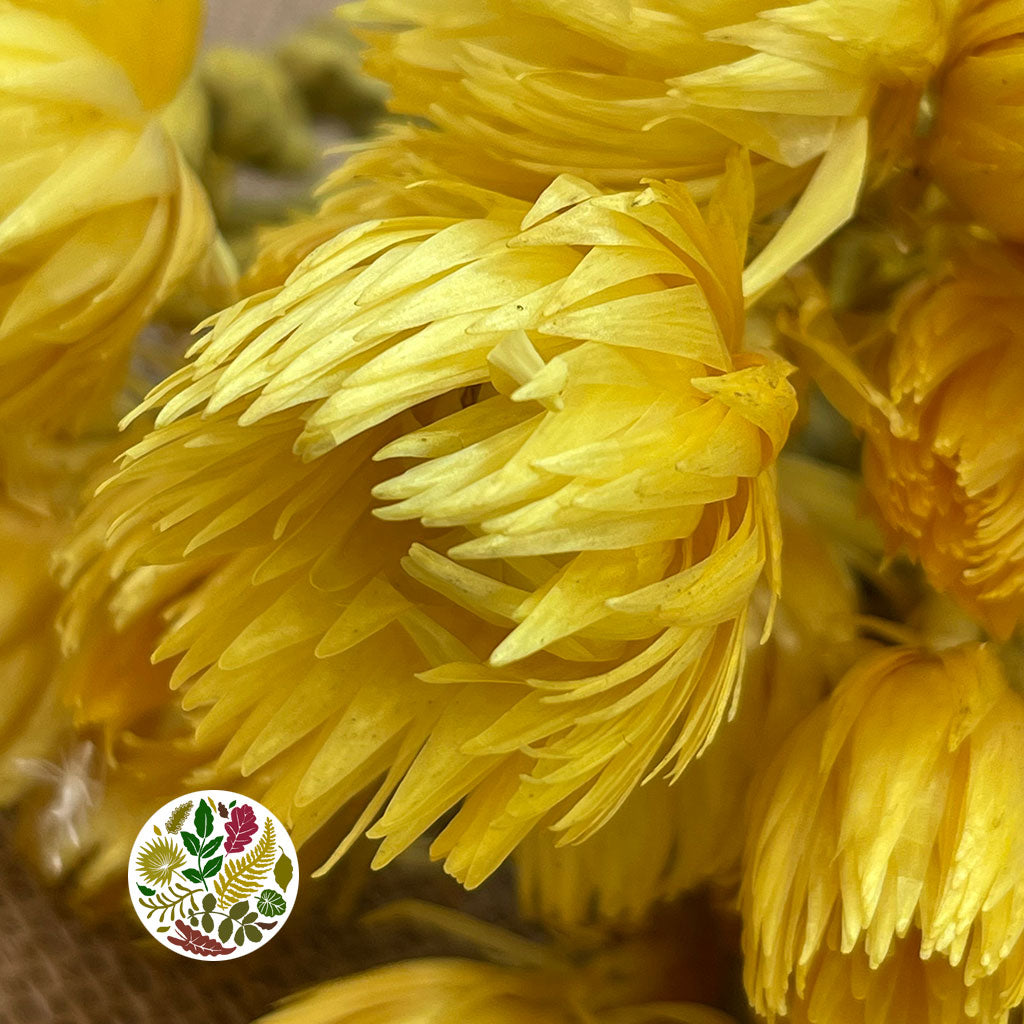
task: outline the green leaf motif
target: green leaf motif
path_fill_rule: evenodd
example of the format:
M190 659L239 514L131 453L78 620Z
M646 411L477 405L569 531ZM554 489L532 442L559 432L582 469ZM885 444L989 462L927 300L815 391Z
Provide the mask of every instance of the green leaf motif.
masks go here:
M282 896L274 890L270 889L265 889L260 895L257 901L257 906L259 913L267 917L272 917L279 916L285 913L287 906L286 902Z
M217 836L203 845L198 855L204 858L212 856L219 848L223 840L224 836Z
M243 929L247 938L254 942L260 941L262 937L262 932L257 928L251 925L246 925Z
M213 910L216 905L216 897L211 893L207 893L204 897L202 903L203 909L208 912Z
M201 801L196 809L194 817L194 826L198 836L204 839L212 834L213 826L213 812L206 801Z
M221 942L227 942L230 938L234 924L234 923L230 917L226 917L221 923L218 930L218 936Z
M192 868L188 868L181 871L185 878L192 882L201 884L203 881L203 877L198 870Z
M202 868L202 874L204 878L210 878L218 874L221 868L223 861L223 856L217 856L208 861Z
M248 900L243 900L231 907L229 913L229 917L236 920L242 918L248 913L249 907Z
M201 848L201 844L198 837L189 832L182 831L180 835L183 842L186 848L192 855L197 856Z
M166 926L161 926L156 929L158 933L161 933L169 931L170 926L164 925Z
M156 894L156 890L149 888L145 886L140 883L137 883L137 887L143 895L149 896L153 896Z
M201 922L202 927L205 932L210 932L213 930L214 924L212 916L208 913L202 915Z
M234 940L236 945L240 946L244 944L245 933L243 928L239 927L235 933Z
M246 856L231 858L224 867L223 871L214 884L214 889L218 897L218 905L222 910L239 901L253 895L263 887L267 876L273 866L276 847L276 839L272 819L265 819L263 834Z
M289 884L293 876L293 865L286 853L282 852L275 865L274 870L274 877L278 886L283 892L287 890Z

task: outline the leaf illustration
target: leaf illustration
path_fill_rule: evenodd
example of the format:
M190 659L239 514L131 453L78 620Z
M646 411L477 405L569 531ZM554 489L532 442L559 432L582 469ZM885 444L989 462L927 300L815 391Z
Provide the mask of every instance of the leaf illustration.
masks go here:
M231 810L230 819L225 826L227 841L224 848L226 853L236 853L242 851L251 841L258 828L258 823L254 811L250 805L244 804Z
M222 910L234 903L255 893L262 888L265 880L272 867L276 843L272 819L266 818L263 834L248 854L228 861L214 884L214 889L218 897L218 905Z
M257 942L262 939L262 934L260 930L250 925L248 925L243 928L246 937L251 941Z
M278 886L282 891L286 891L293 876L293 865L286 853L282 852L275 865L274 870L274 877Z
M177 920L175 924L180 936L168 936L168 942L180 946L188 952L203 956L212 956L225 955L235 951L235 947L226 947L216 940L200 931L190 927L181 920Z
M197 883L202 883L203 877L197 869L191 868L187 868L182 871L182 874L190 881Z
M136 868L148 884L155 886L164 886L171 882L175 873L186 863L185 855L175 841L165 838L151 840L140 848L136 860Z
M210 835L213 828L213 813L208 803L203 801L197 806L194 817L194 825L196 832L199 837L204 839Z
M161 933L169 931L170 926L161 926L156 929L158 933Z
M273 889L264 889L258 898L257 903L257 908L259 913L267 917L275 917L284 914L287 908L286 902L282 896Z
M221 941L225 942L229 940L231 936L234 924L231 918L227 917L222 920L218 930L218 935Z
M147 919L159 912L158 920L162 922L169 912L173 916L190 912L194 913L196 909L194 898L201 890L188 888L180 883L174 883L168 891L160 893L151 898L144 898L139 901L140 905L148 911ZM185 907L186 902L190 902L189 907Z
M266 931L271 930L276 927L279 922L276 921L270 922L257 921L256 924L262 929Z
M136 883L138 888L142 894L148 896L152 896L156 894L156 890L149 888L145 886L140 883Z
M214 876L220 871L223 860L223 856L218 855L207 862L202 869L202 876L205 878L210 878Z
M204 844L199 852L199 856L203 858L212 856L219 848L223 840L223 836L217 836Z
M194 856L199 854L201 846L199 838L195 835L184 830L181 834L181 838L187 850Z
M188 800L176 806L165 824L166 831L171 834L178 834L184 823L193 805L193 800Z
M233 919L242 919L248 912L248 900L242 900L230 908L229 917Z
M228 811L222 802L218 802L217 806L218 814L223 818L228 818Z

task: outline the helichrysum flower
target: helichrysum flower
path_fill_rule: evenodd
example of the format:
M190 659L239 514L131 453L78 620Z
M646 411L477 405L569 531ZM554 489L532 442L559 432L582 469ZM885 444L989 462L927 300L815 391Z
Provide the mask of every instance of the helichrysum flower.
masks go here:
M4 0L0 5L0 120L6 156L0 174L0 422L36 425L48 431L83 428L109 416L110 403L123 378L131 342L137 331L208 251L215 232L204 194L157 118L161 107L170 100L189 68L203 11L198 0L141 0L127 5L116 0Z
M436 178L457 179L533 202L558 174L569 173L610 189L631 189L650 176L686 181L697 196L707 198L737 142L752 152L758 214L782 208L806 188L806 196L746 273L747 293L760 293L852 215L870 151L897 150L906 144L922 91L943 56L956 0L886 0L834 3L811 0L777 8L769 2L652 5L606 0L579 5L557 0L464 0L441 7L423 0L367 0L342 10L351 21L368 25L366 68L392 86L391 109L434 124L394 126L350 158L330 179L319 216L269 233L249 285L273 285L282 268L341 230L370 217L404 215L417 200L401 187ZM874 141L869 148L868 120L874 124Z
M759 785L748 840L743 891L745 983L756 1010L772 1019L818 1022L998 1022L1024 997L1024 839L1020 815L1024 802L1024 701L1008 687L993 651L984 646L971 645L934 654L913 647L884 650L857 663L830 698L795 730Z
M98 501L111 507L110 551L77 581L75 606L110 601L116 618L163 596L168 575L209 574L174 607L172 629L156 654L176 658L174 685L189 683L187 706L211 706L199 734L223 738L222 762L252 773L271 763L300 839L343 803L384 776L360 826L384 840L377 862L389 861L457 802L466 799L433 850L461 880L478 885L539 822L557 823L565 841L580 840L600 827L646 774L681 770L710 740L729 707L743 659L746 606L763 571L776 587L777 529L772 465L795 409L786 365L772 353L744 353L740 274L750 189L737 162L704 220L682 187L665 184L610 197L574 179L559 179L534 207L453 184L454 195L479 206L476 217L417 217L370 223L318 248L283 287L246 301L221 317L188 366L150 397L160 409L157 428L129 453L125 467ZM374 455L434 457L387 484L387 496L405 499L381 515L455 527L449 534L372 519L370 491L395 464L369 461ZM471 570L442 555L445 549L483 561ZM487 385L478 402L463 389Z
M474 182L531 200L559 173L571 173L615 189L633 188L643 177L670 177L704 189L721 173L731 147L738 142L754 153L759 210L772 210L784 204L814 179L786 227L748 272L748 291L758 293L851 216L868 156L868 120L875 122L875 150L890 148L910 134L923 88L942 59L957 0L811 0L779 6L770 2L640 3L600 0L582 5L564 0L467 0L441 6L420 0L366 0L347 9L348 17L371 24L366 68L392 86L391 109L430 121L441 131L413 128L391 141L443 164L448 174L475 175Z
M708 882L730 889L738 882L749 790L791 729L813 709L855 653L856 590L850 570L820 528L809 521L806 510L794 503L782 519L782 577L785 582L769 642L761 644L761 633L772 602L768 585L760 584L753 597L754 610L747 625L747 660L735 716L721 726L709 748L673 784L657 778L634 790L607 826L579 845L556 847L553 836L540 829L526 838L514 854L521 911L565 933L593 923L635 927L657 904Z
M889 324L887 366L877 383L892 404L892 414L868 417L864 453L864 480L893 549L903 548L923 565L933 586L950 594L997 636L1006 638L1024 615L1024 560L1019 539L1024 528L1024 443L1018 425L1017 407L1024 380L1020 351L1024 333L1024 264L1013 250L995 245L967 244L943 268L910 286L901 298Z
M1024 10L1016 0L975 0L965 5L966 13L954 32L949 65L935 91L936 114L930 137L929 168L944 189L985 226L1006 238L1024 243Z
M54 756L61 730L67 726L53 678L59 659L59 647L53 624L61 593L49 576L48 565L54 546L64 536L61 524L44 512L35 512L5 498L0 501L0 550L4 568L0 576L0 771L0 805L6 805L21 795L31 781L20 763L25 759L48 759Z

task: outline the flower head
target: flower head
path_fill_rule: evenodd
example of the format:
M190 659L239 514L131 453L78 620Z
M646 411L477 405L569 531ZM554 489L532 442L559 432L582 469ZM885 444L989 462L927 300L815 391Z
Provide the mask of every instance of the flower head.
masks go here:
M785 363L771 353L744 352L740 271L750 192L738 162L704 217L681 186L653 184L642 192L608 196L575 179L559 179L534 207L455 183L449 191L478 208L475 217L424 216L369 223L317 248L282 287L248 300L222 316L189 365L150 395L159 425L134 448L85 521L110 519L91 555L71 560L72 612L106 600L120 614L168 599L167 582L203 578L176 603L157 657L175 657L174 685L188 684L187 707L210 707L199 733L225 743L220 765L272 771L300 839L372 782L379 787L359 826L384 839L377 862L390 860L456 803L462 807L433 848L461 880L478 885L538 823L552 823L573 842L604 824L646 775L680 771L708 743L728 710L743 659L747 606L759 577L776 578L777 531L772 466L795 409ZM371 490L397 471L384 493L404 500L373 518ZM411 456L432 458L401 475ZM472 570L442 553L478 560Z
M391 109L432 122L440 131L418 128L404 133L398 145L443 165L446 175L473 175L474 183L533 200L558 173L571 173L612 189L629 189L649 176L686 181L706 197L736 142L752 151L759 211L775 211L807 189L788 222L747 273L747 291L759 294L852 215L870 147L879 152L905 145L927 79L942 60L957 0L811 0L777 7L771 3L638 4L607 0L580 5L557 0L468 0L441 8L416 0L366 0L347 9L347 16L370 25L367 68L392 86ZM869 148L869 120L875 137Z
M1024 264L1012 251L995 245L970 244L957 252L944 268L911 286L903 296L890 323L887 373L882 374L895 415L870 419L864 450L864 480L893 549L904 548L922 564L935 588L949 593L998 637L1006 638L1024 616L1024 560L1018 540L1024 527L1024 442L1018 427L1017 405L1024 381L1020 352L1024 337Z
M158 107L173 96L191 61L202 9L197 0L145 0L127 5L111 0L4 0L0 5L0 114L6 158L0 173L0 262L4 266L0 296L0 422L30 424L46 430L79 429L109 418L110 401L122 383L132 339L138 330L208 250L215 231L204 194L157 119Z
M965 6L965 14L955 30L949 64L936 90L936 115L930 138L929 168L943 188L981 223L1007 239L1024 242L1024 44L1024 12L1016 0L977 0Z
M1007 1010L1024 996L1024 836L1024 701L1008 687L993 653L985 646L971 645L934 655L911 647L886 650L862 660L848 674L833 695L795 730L760 783L752 817L742 898L746 989L758 1013L814 1023L826 1021L1004 1021Z

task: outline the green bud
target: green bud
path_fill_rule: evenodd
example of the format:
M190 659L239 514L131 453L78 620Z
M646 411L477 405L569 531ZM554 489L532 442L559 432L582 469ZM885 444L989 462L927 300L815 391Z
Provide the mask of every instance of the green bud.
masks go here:
M201 64L201 79L211 103L213 148L218 154L274 172L299 173L309 171L319 157L319 148L313 134L310 118L299 91L279 64L272 59L256 53L229 48L218 48L207 53Z
M361 67L361 45L342 20L334 17L313 24L288 36L276 52L278 60L302 93L311 110L318 114L336 117L346 122L355 134L367 134L385 112L386 85L364 74Z

